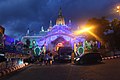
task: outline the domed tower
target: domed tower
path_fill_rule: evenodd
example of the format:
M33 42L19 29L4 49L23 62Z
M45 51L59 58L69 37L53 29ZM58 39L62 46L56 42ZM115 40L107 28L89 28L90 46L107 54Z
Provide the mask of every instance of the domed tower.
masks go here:
M64 17L63 17L61 8L60 8L57 20L56 21L56 25L65 25L65 22Z

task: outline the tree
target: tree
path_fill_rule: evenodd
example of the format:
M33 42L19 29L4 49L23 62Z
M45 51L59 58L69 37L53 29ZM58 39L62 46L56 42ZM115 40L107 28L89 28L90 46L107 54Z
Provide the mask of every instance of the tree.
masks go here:
M114 44L114 48L118 50L120 50L120 20L116 19L112 19L114 20L111 22L111 27L114 32L114 33L111 34L112 38L111 44L115 43Z
M102 17L100 18L92 18L88 20L87 25L90 26L94 25L95 27L94 34L95 34L100 37L103 41L104 43L105 41L105 37L104 32L111 27L108 25L110 24L109 20L106 19L106 17ZM92 36L92 38L93 38L93 37Z
M115 27L119 26L120 22L120 21L116 18L112 20L111 25L113 27L117 26Z
M109 50L114 52L114 54L116 50L120 50L120 21L117 19L113 19L111 23L109 24L111 25L109 30L105 32L107 32L106 38L106 42L107 42L109 46ZM112 31L112 32L111 33L111 31Z
M115 52L115 50L120 50L120 20L116 19L116 18L111 21L111 22L104 17L100 17L102 18L92 18L88 20L87 24L88 26L95 25L96 29L95 27L94 34L95 34L101 38L104 42L104 45L108 44L108 46L109 50Z

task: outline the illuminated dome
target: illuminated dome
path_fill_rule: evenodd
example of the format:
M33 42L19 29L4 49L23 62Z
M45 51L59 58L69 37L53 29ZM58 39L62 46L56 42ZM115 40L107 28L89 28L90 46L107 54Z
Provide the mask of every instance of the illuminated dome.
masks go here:
M63 17L61 8L60 8L57 20L56 21L56 25L65 25L65 22L64 17Z

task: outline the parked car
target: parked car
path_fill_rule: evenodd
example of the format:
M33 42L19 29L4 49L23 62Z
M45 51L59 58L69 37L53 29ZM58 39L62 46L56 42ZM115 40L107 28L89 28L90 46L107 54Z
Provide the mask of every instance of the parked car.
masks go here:
M74 58L75 65L76 64L83 64L96 63L100 63L102 61L102 57L101 57L100 53L87 53L85 54L81 54L81 55Z
M70 47L60 47L58 51L58 55L57 55L54 57L55 61L61 61L59 62L66 61L71 61L72 48Z
M57 55L55 56L54 57L54 61L57 62L70 62L71 60L71 55Z

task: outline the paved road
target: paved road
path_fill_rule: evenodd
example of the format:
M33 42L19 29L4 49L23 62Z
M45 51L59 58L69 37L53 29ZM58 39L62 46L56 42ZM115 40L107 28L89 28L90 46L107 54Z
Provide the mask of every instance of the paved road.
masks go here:
M120 59L111 59L113 60L108 60L102 61L105 63L94 65L81 66L79 65L63 64L48 66L41 66L37 64L35 64L30 67L26 68L26 69L15 73L11 75L9 75L9 77L2 78L1 80L120 80Z

